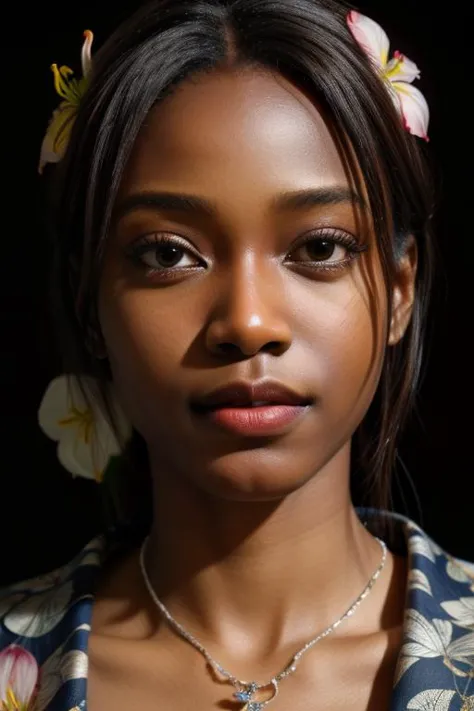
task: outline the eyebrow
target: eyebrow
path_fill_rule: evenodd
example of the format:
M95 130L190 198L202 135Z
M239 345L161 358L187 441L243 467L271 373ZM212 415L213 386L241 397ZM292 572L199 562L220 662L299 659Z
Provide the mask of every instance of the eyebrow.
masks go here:
M159 211L170 211L214 217L218 211L216 205L207 199L194 195L178 193L145 191L133 194L125 198L118 206L115 212L116 221L133 210L141 208L148 208ZM354 204L360 207L365 207L365 202L361 196L346 186L333 187L284 192L271 200L270 207L275 210L293 210L346 203Z

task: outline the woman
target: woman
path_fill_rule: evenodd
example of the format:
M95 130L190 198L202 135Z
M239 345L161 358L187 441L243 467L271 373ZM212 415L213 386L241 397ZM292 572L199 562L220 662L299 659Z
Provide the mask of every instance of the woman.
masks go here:
M66 155L57 167L56 278L60 291L67 371L97 384L118 437L121 431L109 384L134 430L124 467L139 496L128 494L126 503L141 503L124 528L91 542L73 562L51 576L12 586L2 598L0 698L50 711L142 709L287 709L433 709L466 710L474 707L474 567L443 552L413 521L387 510L397 437L412 401L421 362L422 332L432 274L431 197L422 155L428 107L412 82L418 75L415 65L397 52L389 64L387 36L371 21L328 0L204 0L181 2L154 0L120 28L95 57L86 84L67 84L67 72L56 69L57 86L65 99L44 144L42 163L61 158L69 128ZM353 481L365 488L368 507L354 508L350 491ZM146 531L136 546L132 531L138 519ZM90 32L82 58L89 73Z

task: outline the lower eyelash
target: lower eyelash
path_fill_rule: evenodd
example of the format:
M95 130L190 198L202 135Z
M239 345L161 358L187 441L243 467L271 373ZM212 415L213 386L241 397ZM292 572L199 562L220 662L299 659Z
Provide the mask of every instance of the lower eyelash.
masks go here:
M311 262L301 263L301 266L307 266L310 268L316 269L321 272L336 272L341 270L347 267L350 263L356 261L360 253L359 249L357 252L351 254L343 260L336 262L331 263L329 262Z
M361 245L351 238L342 233L332 230L310 235L295 248L303 247L306 243L320 239L329 241L346 248L348 256L342 260L333 263L323 261L293 262L300 267L307 268L321 272L332 273L342 270L359 257L361 253L367 251L369 245ZM152 276L160 274L161 278L170 278L180 272L188 272L201 268L197 266L179 267L165 267L161 269L150 267L141 260L141 256L154 247L168 245L179 247L184 251L193 252L179 240L166 234L160 235L155 234L144 237L140 243L132 245L128 251L129 256L136 265L145 269L147 276Z
M347 251L347 256L343 259L336 262L320 261L298 261L292 262L300 267L306 267L321 272L337 272L347 267L350 263L358 258L360 254L368 250L368 245L356 242L355 239L337 231L332 230L328 230L323 232L309 234L305 240L296 246L296 250L311 242L320 240L344 247Z

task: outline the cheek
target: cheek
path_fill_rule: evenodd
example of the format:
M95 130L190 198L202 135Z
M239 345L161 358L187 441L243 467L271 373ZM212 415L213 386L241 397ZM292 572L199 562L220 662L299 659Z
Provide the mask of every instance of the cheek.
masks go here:
M177 375L177 371L183 363L198 330L193 327L193 315L189 303L183 312L182 305L173 302L163 291L126 289L109 291L106 285L102 290L99 306L100 319L115 386L126 410L137 429L143 432L151 417L155 418L164 412L168 412L179 393L178 389L181 382ZM186 313L186 318L180 317L180 313Z
M338 283L328 284L325 289L314 292L311 313L307 313L305 327L307 336L303 339L309 350L308 357L313 359L317 379L321 385L321 400L326 416L334 423L340 422L342 418L357 425L370 404L378 383L385 353L386 327L386 301L381 279L367 281L359 271ZM307 294L306 303L311 303Z

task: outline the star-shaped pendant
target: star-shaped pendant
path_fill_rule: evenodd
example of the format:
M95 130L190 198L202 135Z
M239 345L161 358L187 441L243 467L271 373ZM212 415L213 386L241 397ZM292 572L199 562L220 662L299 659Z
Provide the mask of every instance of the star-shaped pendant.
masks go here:
M240 689L233 694L235 700L244 704L241 711L262 711L267 704L274 699L278 692L278 683L275 678L267 685L273 687L273 694L269 699L262 701L253 700L253 698L258 689L262 688L256 682L252 682L244 686L242 685Z
M252 698L255 692L257 687L256 683L251 683L246 688L241 690L234 693L234 698L238 701L245 704L241 711L261 711L265 704L262 702L253 701Z

